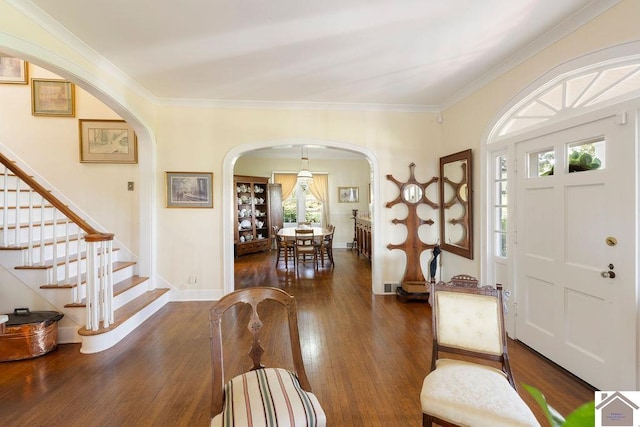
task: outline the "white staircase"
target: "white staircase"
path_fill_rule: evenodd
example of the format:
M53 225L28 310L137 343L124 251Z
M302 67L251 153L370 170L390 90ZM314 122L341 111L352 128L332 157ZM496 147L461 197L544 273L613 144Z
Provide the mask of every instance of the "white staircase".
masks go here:
M59 324L59 342L82 342L81 353L95 353L113 346L169 301L169 289L155 289L150 279L137 275L137 266L134 255L118 249L113 243L113 235L97 231L12 162L0 153L0 239L0 265L65 315ZM14 301L17 308L20 301Z

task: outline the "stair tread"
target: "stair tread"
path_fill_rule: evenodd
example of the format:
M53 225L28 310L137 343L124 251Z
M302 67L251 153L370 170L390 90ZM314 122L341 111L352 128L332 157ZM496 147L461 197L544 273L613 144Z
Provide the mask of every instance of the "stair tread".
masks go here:
M6 246L0 246L0 250L24 250L29 248L28 242L19 243ZM53 239L49 238L44 240L43 244L46 246L53 244ZM72 242L78 240L78 235L74 235L69 237L69 242ZM41 245L40 241L36 241L32 247L35 248L39 248ZM62 244L66 242L66 239L62 241L57 241L58 244Z
M77 276L69 277L69 283L60 283L56 285L41 285L40 288L43 289L54 288L52 289L60 288L77 287ZM116 272L120 270L136 264L136 262L126 261L119 261L112 263L112 271ZM83 273L80 278L80 283L82 284L86 283L86 275L87 274ZM25 269L28 267L24 267L21 269Z
M14 269L46 269L51 268L55 265L60 266L58 265L63 265L66 261L66 257L60 257L55 260L48 260L43 263L38 263L31 266L24 265L20 266L15 266ZM80 259L86 259L86 252L80 252ZM69 258L69 262L75 262L77 259L77 255L73 255L75 256ZM113 248L112 252L118 251L120 248Z
M134 275L114 284L114 289L113 291L115 297L143 282L149 279L147 277ZM86 307L86 298L84 298L78 303L73 303L65 304L65 307ZM46 284L45 286L40 287L43 288L47 288Z
M78 334L82 336L91 336L105 333L115 329L127 320L170 290L167 288L161 288L159 289L151 290L136 298L115 311L114 315L115 321L107 328L100 327L97 331L87 330L86 327L82 327L78 330Z

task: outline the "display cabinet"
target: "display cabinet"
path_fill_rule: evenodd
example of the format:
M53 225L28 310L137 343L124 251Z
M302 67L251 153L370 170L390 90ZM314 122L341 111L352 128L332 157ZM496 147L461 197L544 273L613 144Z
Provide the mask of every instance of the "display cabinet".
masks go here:
M236 256L251 253L270 250L270 244L269 198L268 185L268 178L235 175L234 178L234 188L236 196L236 207L235 211L237 220L235 225L236 229L235 236L235 250Z

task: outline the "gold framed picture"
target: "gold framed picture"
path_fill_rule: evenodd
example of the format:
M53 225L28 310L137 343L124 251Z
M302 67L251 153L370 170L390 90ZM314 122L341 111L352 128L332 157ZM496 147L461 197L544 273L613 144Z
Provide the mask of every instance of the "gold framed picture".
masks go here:
M75 85L69 81L61 80L39 79L31 79L32 85L31 84L32 95L32 115L37 116L50 116L71 117L75 117Z
M10 56L0 53L0 83L7 84L28 84L28 63L22 59Z
M338 203L359 203L359 187L338 187Z
M171 208L213 208L213 193L212 189L213 181L213 173L209 172L166 172L166 207Z
M101 120L79 119L80 163L137 163L137 139L133 127L123 120Z

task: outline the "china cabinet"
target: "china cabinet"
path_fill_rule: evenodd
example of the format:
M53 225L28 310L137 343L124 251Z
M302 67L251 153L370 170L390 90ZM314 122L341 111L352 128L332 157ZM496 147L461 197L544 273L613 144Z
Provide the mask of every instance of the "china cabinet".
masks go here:
M235 175L234 178L234 186L236 197L235 211L236 215L235 248L236 256L254 252L267 251L270 249L270 238L269 203L268 178Z

